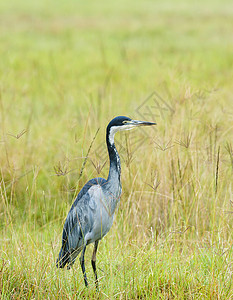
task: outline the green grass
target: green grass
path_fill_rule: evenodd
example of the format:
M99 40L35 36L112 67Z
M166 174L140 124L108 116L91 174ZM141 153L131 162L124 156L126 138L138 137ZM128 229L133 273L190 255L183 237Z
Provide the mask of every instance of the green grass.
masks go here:
M232 196L233 168L233 106L232 102L233 52L232 26L233 22L233 4L229 1L196 1L194 5L185 0L167 1L96 1L13 1L0 3L0 180L0 226L1 230L0 263L0 291L2 299L226 299L233 298L232 276L233 212ZM100 243L97 259L98 272L100 280L100 292L96 294L90 261L92 246L87 250L86 263L90 289L85 289L78 260L72 270L56 270L55 263L61 243L61 234L65 218L76 193L88 179L98 176L106 177L108 172L105 142L105 126L115 115L126 115L132 118L158 122L156 129L148 128L143 132L138 130L116 136L122 163L122 180L123 192L119 208L111 231Z

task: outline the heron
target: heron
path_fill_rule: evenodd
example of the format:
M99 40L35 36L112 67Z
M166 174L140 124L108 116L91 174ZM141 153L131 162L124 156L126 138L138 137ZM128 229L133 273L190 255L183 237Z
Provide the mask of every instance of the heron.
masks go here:
M85 184L77 196L69 212L65 221L62 236L62 244L56 264L57 267L64 268L67 264L67 269L71 268L81 251L80 262L84 280L85 286L88 287L87 277L85 267L85 262L84 258L87 245L94 243L94 247L91 262L94 273L96 289L98 290L98 280L96 266L96 255L99 242L109 231L113 223L115 211L120 199L122 190L121 181L121 167L120 158L114 142L114 136L119 131L130 130L136 127L156 125L156 123L143 121L133 120L131 118L123 116L118 116L111 120L106 129L106 141L110 162L108 178L96 178L92 179Z

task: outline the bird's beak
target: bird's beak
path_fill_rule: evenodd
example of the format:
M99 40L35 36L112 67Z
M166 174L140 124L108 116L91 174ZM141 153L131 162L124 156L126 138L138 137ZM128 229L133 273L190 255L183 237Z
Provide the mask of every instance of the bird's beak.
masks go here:
M146 126L157 125L157 124L153 122L141 121L135 120L131 120L131 122L130 123L136 127L137 125L137 127L142 126Z

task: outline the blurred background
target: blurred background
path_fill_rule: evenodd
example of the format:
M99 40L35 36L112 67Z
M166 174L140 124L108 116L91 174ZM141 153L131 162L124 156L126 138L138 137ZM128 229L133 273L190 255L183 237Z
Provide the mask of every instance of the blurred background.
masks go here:
M106 177L108 173L108 160L105 142L105 129L109 121L117 115L125 115L135 119L158 122L155 129L133 131L116 136L116 144L121 155L123 195L113 227L100 248L103 290L108 297L150 298L160 295L165 298L178 297L230 297L232 270L230 263L232 239L232 204L233 160L232 139L233 103L232 99L233 57L233 5L231 1L183 1L121 0L114 2L104 0L72 1L20 1L13 0L0 2L0 160L1 200L0 204L1 254L2 267L5 271L1 278L0 290L3 296L20 297L72 297L82 282L82 276L77 261L75 271L71 274L54 270L54 263L60 246L63 223L76 194L86 181L95 176ZM208 250L206 254L202 252L203 247ZM50 290L45 288L48 284L52 286Z

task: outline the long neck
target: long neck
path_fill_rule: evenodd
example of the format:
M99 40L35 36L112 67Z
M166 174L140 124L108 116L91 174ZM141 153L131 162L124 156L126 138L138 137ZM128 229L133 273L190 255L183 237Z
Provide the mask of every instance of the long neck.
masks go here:
M111 142L110 140L109 131L107 131L106 137L106 141L109 155L109 159L110 163L109 173L107 181L112 183L112 185L120 185L121 167L119 154L118 153L114 143L114 137L115 136L111 137Z
M109 174L107 180L106 188L109 192L109 197L106 197L107 202L107 206L109 210L109 215L113 215L115 211L117 204L120 200L121 190L121 181L120 183L121 169L120 158L114 143L114 135L113 131L114 130L110 131L108 126L106 136L106 140L109 156L110 163Z

